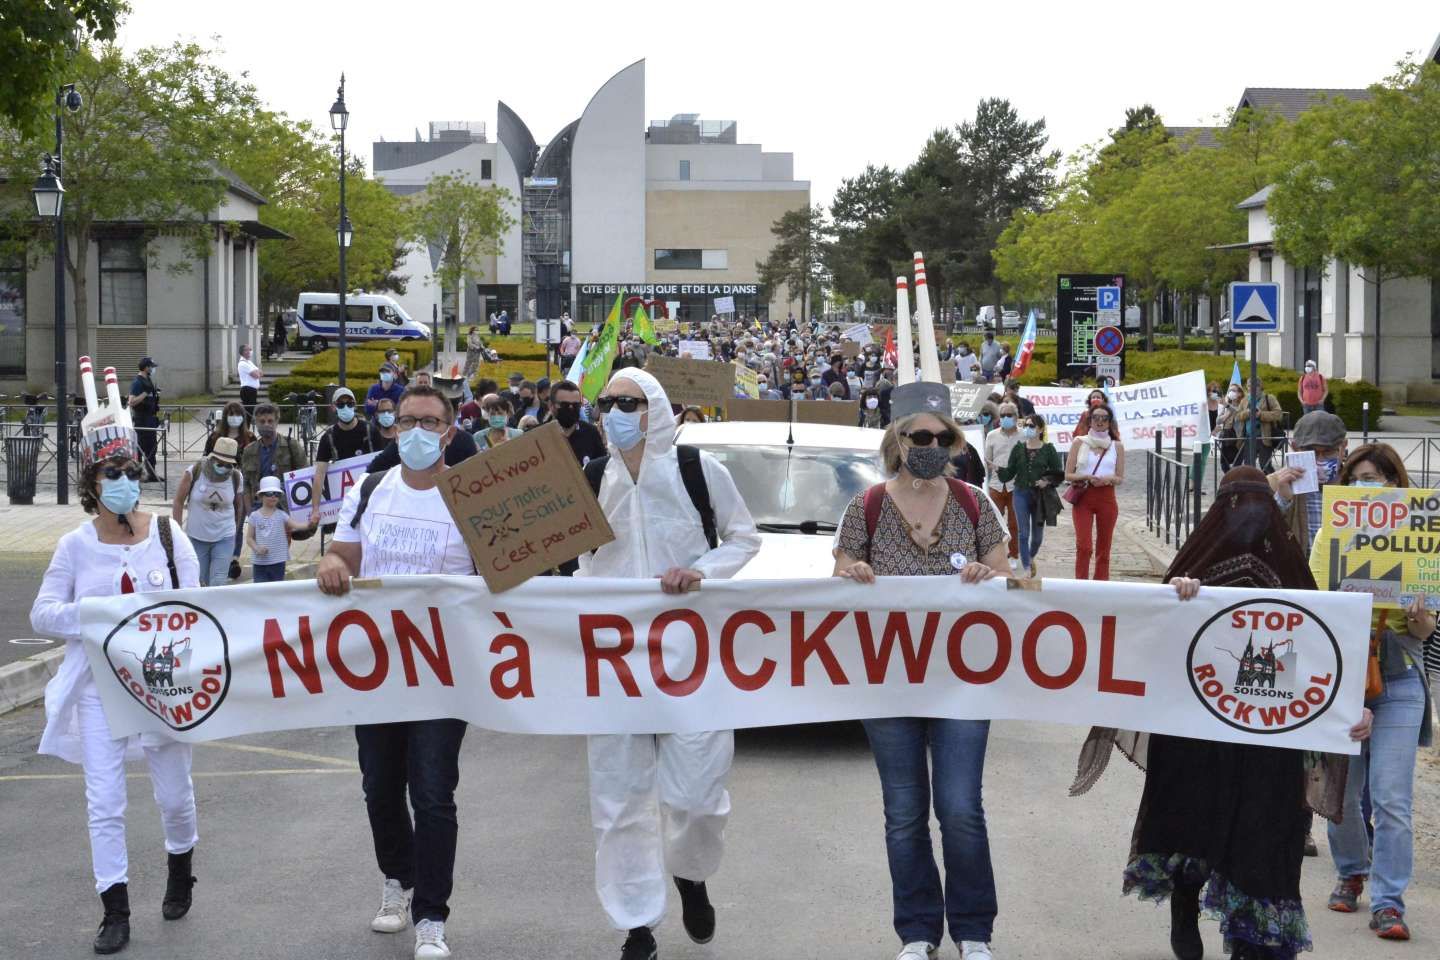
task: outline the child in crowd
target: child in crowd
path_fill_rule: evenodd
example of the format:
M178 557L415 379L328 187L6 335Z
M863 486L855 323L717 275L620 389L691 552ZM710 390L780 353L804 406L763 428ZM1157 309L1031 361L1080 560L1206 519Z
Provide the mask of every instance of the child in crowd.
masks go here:
M253 583L284 581L291 532L308 528L306 523L293 519L279 507L283 492L279 477L267 476L261 478L258 490L261 506L251 514L245 530L245 539L253 558Z

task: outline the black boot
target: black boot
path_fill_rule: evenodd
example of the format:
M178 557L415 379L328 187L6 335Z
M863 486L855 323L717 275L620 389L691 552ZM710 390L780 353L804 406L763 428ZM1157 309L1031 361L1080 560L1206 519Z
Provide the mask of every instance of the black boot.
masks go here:
M192 901L192 888L197 879L191 874L193 848L184 854L168 854L168 875L166 891L162 905L162 915L165 920L177 920L188 914Z
M652 932L649 928L641 926L630 930L626 941L622 949L621 960L658 960L658 948Z
M716 922L715 911L709 900L705 883L692 881L676 877L674 879L682 901L682 922L687 933L696 944L707 944L713 939Z
M1177 960L1201 960L1204 955L1204 947L1198 926L1200 886L1176 883L1171 896L1171 946Z
M105 912L100 926L95 937L93 947L96 954L106 955L117 953L125 948L130 939L128 888L127 883L117 883L108 888L100 895Z

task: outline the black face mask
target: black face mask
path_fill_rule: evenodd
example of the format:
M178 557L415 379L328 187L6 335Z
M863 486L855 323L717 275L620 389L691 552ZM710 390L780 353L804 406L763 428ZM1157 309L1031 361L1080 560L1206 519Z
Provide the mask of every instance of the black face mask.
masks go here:
M579 420L579 415L578 411L572 408L561 406L555 411L554 418L560 425L563 429L568 429L574 426Z

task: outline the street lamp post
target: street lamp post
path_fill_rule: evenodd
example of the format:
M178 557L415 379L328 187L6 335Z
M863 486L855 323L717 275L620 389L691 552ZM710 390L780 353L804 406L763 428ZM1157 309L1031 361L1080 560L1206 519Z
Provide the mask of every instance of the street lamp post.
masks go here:
M68 505L69 481L69 415L67 397L68 385L65 297L65 269L66 243L63 216L63 108L75 113L83 102L73 83L59 87L54 118L56 140L54 153L45 157L43 173L32 189L37 215L43 220L53 220L55 232L54 277L54 343L57 428L55 461L57 472L57 505Z
M338 347L339 351L338 382L341 387L346 386L346 353L347 291L346 256L353 234L346 209L346 159L345 134L348 123L348 113L344 96L345 79L342 73L336 99L330 110L331 127L340 134L339 175L339 222L337 233L339 260L339 286Z

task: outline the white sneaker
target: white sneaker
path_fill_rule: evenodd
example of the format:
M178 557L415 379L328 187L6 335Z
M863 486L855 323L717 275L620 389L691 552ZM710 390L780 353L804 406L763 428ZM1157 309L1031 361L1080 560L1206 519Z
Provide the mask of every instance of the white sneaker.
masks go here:
M993 955L988 943L972 941L961 941L961 953L963 960L993 960Z
M905 944L895 960L929 960L935 955L937 948L926 941L918 941Z
M421 920L415 924L416 942L414 953L415 960L440 960L451 957L451 952L445 940L445 925L444 921Z
M410 905L413 891L403 888L398 880L386 878L382 883L382 901L380 907L370 925L374 932L394 934L402 931L409 925Z

